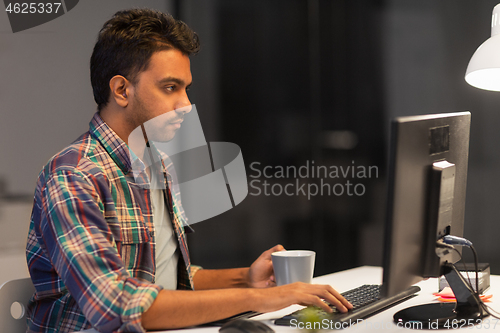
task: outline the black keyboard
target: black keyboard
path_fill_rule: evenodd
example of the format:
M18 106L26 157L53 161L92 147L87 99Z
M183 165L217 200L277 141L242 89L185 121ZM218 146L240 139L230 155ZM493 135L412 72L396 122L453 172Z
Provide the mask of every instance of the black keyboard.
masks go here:
M321 322L326 318L331 329L337 328L346 328L355 323L359 320L367 318L379 312L397 304L414 296L421 288L413 286L402 292L394 296L387 298L380 298L381 285L363 285L363 286L347 291L341 294L353 305L353 309L346 313L342 313L336 309L333 305L329 306L335 311L331 314L318 307L310 307L299 310L274 321L276 325L289 326L297 325L298 322L307 322L313 318L317 322Z
M359 287L348 291L343 293L342 296L348 300L353 306L353 311L359 308L374 302L380 299L380 293L381 285L363 285ZM331 308L336 310L333 311L337 311L338 310L334 307Z

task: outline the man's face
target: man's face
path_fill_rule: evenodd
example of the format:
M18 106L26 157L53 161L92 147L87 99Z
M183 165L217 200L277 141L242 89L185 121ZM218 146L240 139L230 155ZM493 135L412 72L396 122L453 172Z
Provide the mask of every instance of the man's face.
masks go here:
M149 140L165 142L173 139L183 120L184 114L191 110L191 104L187 95L187 90L192 81L189 58L177 49L155 52L151 58L148 68L144 71L139 73L131 90L132 94L130 101L128 113L128 120L134 129L144 124Z

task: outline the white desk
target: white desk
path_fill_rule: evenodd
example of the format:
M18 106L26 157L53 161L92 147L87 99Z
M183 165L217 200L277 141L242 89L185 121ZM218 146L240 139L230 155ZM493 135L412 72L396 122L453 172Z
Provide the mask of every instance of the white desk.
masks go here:
M437 290L438 286L437 279L430 279L417 284L421 289L417 297L411 299L365 320L359 324L344 330L346 332L372 332L376 331L387 332L401 332L405 329L396 326L393 322L392 316L397 311L413 305L423 304L433 302L436 298L431 294ZM349 290L364 284L380 284L382 281L382 269L379 267L365 266L319 277L314 279L314 283L325 284L330 284L339 291L342 292ZM261 320L270 326L277 332L302 332L296 328L283 326L277 326L273 324L273 320L288 314L302 307L295 305L279 311L265 314L252 318L255 320ZM500 276L491 276L491 287L485 294L493 294L492 302L486 303L496 311L500 311ZM484 331L491 332L500 332L500 321L490 317L484 319L483 327L477 326L464 328L474 332L480 332ZM219 327L202 327L177 330L154 331L158 332L207 333L214 333L218 332ZM87 330L86 333L95 333L95 330ZM417 332L412 330L404 330L408 332Z

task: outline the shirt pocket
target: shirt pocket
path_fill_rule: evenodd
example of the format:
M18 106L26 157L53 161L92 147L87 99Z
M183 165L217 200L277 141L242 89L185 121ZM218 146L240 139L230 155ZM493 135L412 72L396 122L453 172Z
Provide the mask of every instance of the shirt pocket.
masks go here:
M152 247L152 237L150 234L149 228L145 225L143 219L123 219L119 221L120 229L120 239L117 243L117 249L124 265L131 277L144 279L152 282L154 279L154 267Z
M145 198L144 189L134 186L130 186L127 195L120 196L115 205L116 216L119 228L119 240L122 245L147 243L151 241L152 237L146 220L149 215Z
M133 216L129 217L123 218L119 220L120 232L120 241L122 245L149 243L151 241L151 237L149 229L146 225L142 216Z

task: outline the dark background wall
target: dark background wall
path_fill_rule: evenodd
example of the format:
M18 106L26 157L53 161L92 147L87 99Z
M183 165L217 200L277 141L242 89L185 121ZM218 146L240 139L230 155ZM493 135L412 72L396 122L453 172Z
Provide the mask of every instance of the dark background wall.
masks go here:
M216 69L207 82L217 87L216 107L205 116L219 118L217 131L209 139L236 142L242 147L248 173L255 174L249 167L255 161L271 166L300 166L312 161L319 165L345 166L352 164L378 167L379 178L362 180L367 190L363 196L317 196L309 200L303 196L249 196L241 205L229 212L195 226L196 232L192 237L191 246L195 260L212 267L227 267L247 264L265 248L279 242L289 248L310 248L318 251L317 274L333 271L362 264L381 264L385 207L385 169L389 119L398 116L470 110L472 114L471 142L465 232L479 250L481 261L492 263L492 270L497 272L500 261L493 236L499 231L496 221L499 140L497 128L500 119L495 109L500 95L469 87L463 79L468 62L476 48L490 36L490 17L495 1L370 0L346 1L216 1L192 1L182 1L179 14L200 33L209 45L212 62L205 62L203 53L193 59L193 72ZM193 88L192 95L201 111L212 107L202 84ZM291 180L273 178L268 183L287 184ZM307 179L309 183L319 183L319 179ZM472 260L465 250L466 259Z
M383 125L384 121L381 62L381 3L372 1L345 2L341 1L222 1L212 2L210 11L217 19L208 27L203 26L205 12L196 6L201 2L182 2L180 16L198 29L203 43L204 32L215 35L216 41L208 39L205 43L217 43L217 72L218 100L217 117L221 120L217 138L239 144L242 149L250 178L258 175L251 165L261 170L265 167L300 167L308 164L345 167L357 165L378 167L381 178L362 181L367 191L362 196L330 195L308 197L300 193L294 196L255 194L259 191L252 187L248 198L232 211L195 226L196 232L192 237L191 246L194 259L211 266L222 267L247 264L262 250L279 242L287 248L304 248L317 250L317 274L354 266L360 262L360 228L377 220L373 199L382 180L385 163ZM203 100L205 84L197 85L190 93L200 110L204 110ZM293 177L267 179L260 176L261 183L266 180L270 186L284 186L297 180ZM193 58L193 71L208 69L201 54ZM303 184L321 185L322 178L301 179ZM332 186L341 180L328 178L323 180ZM234 244L230 255L221 244Z
M221 215L194 225L196 232L189 239L194 263L209 267L229 267L249 265L262 251L278 243L290 249L306 248L317 250L317 275L363 264L381 265L385 200L386 151L389 119L395 116L469 110L473 113L465 228L465 235L475 243L481 261L491 263L493 272L500 273L500 244L495 240L500 228L497 222L499 194L500 142L498 105L500 94L478 90L467 85L463 78L469 60L476 48L489 37L490 18L495 0L257 0L107 1L87 0L56 20L25 32L12 34L4 11L0 17L0 176L3 180L3 199L0 203L0 227L4 235L17 234L15 243L8 237L9 247L0 247L0 253L22 250L30 207L29 201L38 172L47 159L83 132L95 109L88 77L88 61L99 26L118 9L143 6L169 11L192 26L200 35L203 51L192 58L193 86L190 92L191 101L197 105L207 141L230 141L241 146L249 180L267 181L274 188L296 182L297 178L253 178L265 167L300 167L305 165L349 167L377 167L378 177L299 178L300 184L345 185L347 181L365 186L364 195L317 195L310 198L304 195L256 195L254 187L242 204Z

